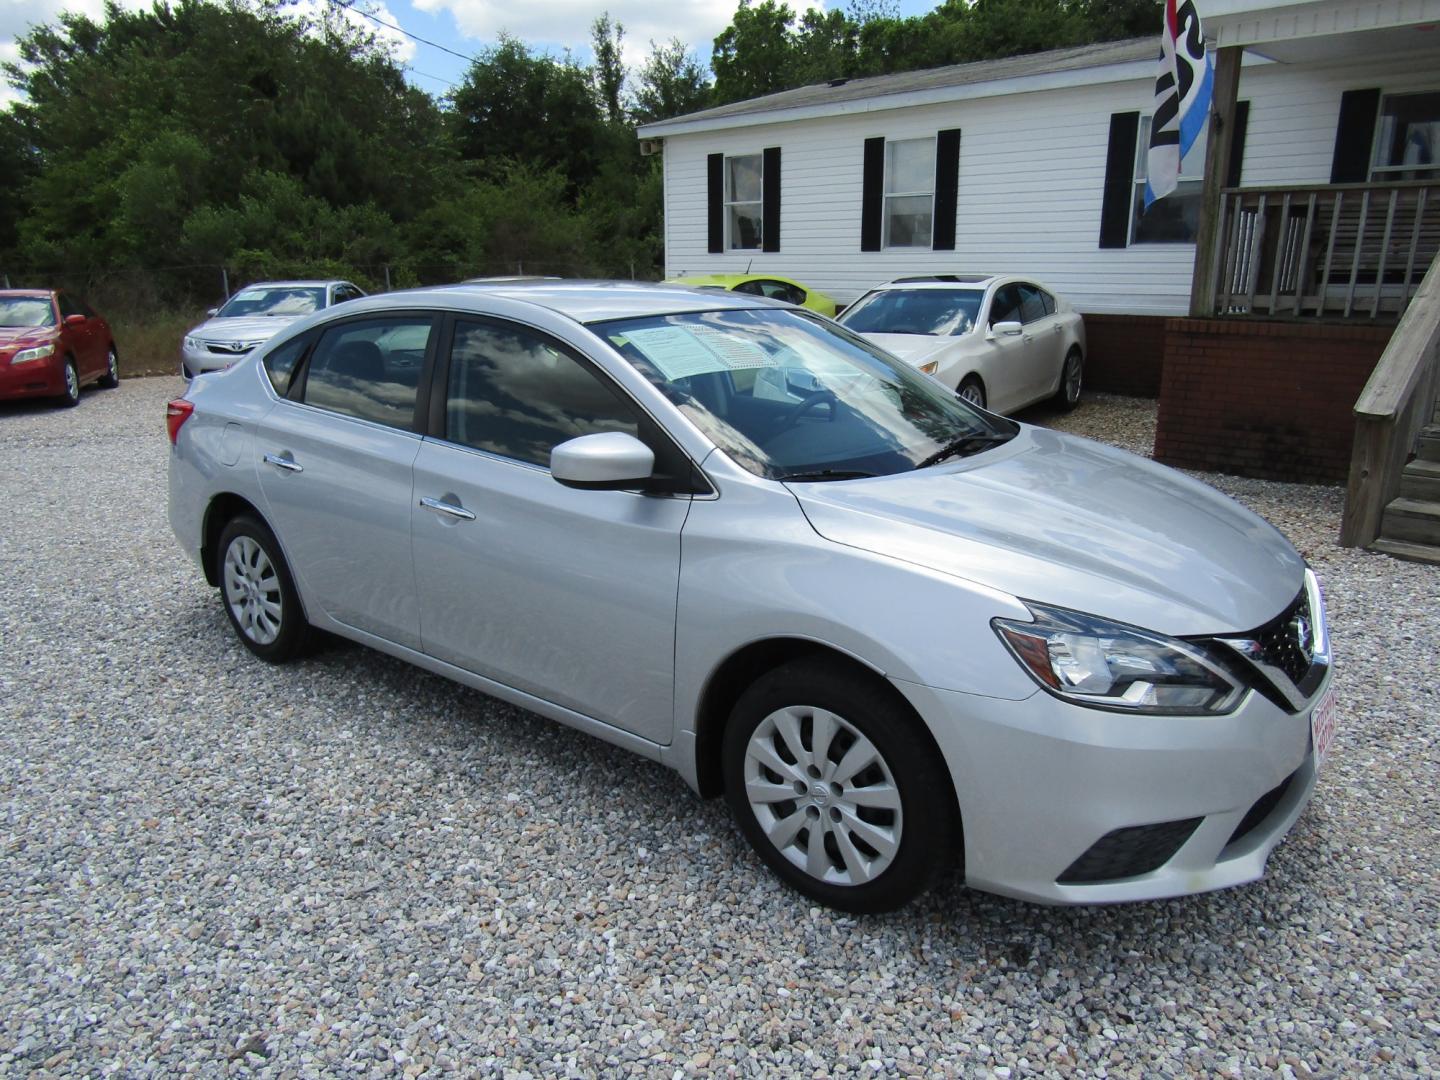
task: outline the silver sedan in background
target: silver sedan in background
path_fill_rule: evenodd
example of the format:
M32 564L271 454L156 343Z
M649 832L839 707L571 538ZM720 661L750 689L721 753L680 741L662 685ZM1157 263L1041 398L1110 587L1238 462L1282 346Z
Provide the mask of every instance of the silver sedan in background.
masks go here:
M969 402L1005 415L1049 398L1063 409L1073 409L1081 398L1086 342L1082 317L1071 305L1037 282L1012 275L958 274L900 278L872 289L838 316L841 323L946 385Z
M205 372L224 369L236 363L298 318L367 294L350 282L337 280L264 281L247 286L228 298L221 307L209 310L210 319L186 332L181 344L181 374L188 379Z
M219 593L241 643L265 661L298 656L315 628L339 634L668 764L702 795L724 795L749 843L781 878L814 899L850 911L878 911L904 904L958 859L971 886L1049 903L1142 900L1252 881L1309 799L1333 729L1330 654L1318 581L1276 529L1201 483L1124 452L987 414L825 318L763 298L623 283L542 283L441 288L368 298L300 320L251 359L200 380L170 406L170 521L181 544Z

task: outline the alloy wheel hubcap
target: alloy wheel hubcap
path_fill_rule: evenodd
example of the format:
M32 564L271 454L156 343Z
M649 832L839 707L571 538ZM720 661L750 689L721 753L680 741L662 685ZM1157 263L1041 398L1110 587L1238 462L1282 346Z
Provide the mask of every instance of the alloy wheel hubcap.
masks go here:
M1080 361L1073 356L1067 361L1066 370L1066 397L1072 403L1079 399L1080 394L1082 373Z
M983 407L983 396L977 387L971 385L967 385L961 389L959 396L966 401L977 406Z
M263 548L249 536L238 536L231 542L225 554L223 575L226 600L244 635L256 644L265 645L275 642L281 628L282 606L279 580L274 568Z
M73 365L67 364L64 373L65 382L67 395L72 398L77 397L79 392L78 377Z
M786 859L816 880L852 887L873 880L890 867L899 851L902 828L901 796L888 764L874 744L844 718L815 706L790 706L771 713L757 727L747 746L743 772L746 797L754 817L771 843Z
M108 355L108 368L107 375L113 380L117 374L117 358L115 353L112 349Z

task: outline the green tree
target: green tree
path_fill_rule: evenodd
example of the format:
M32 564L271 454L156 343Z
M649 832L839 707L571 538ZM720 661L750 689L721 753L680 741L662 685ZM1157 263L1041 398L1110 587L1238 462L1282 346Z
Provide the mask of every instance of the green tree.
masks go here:
M731 24L714 39L711 66L715 74L714 95L717 105L760 96L804 84L795 79L797 48L791 29L795 16L787 4L771 0L752 5L751 0L741 0Z
M607 118L611 124L622 124L625 120L622 99L626 74L622 57L623 25L611 22L607 11L597 18L592 25L592 49L595 59L593 74L597 93L606 111Z
M703 109L709 105L711 89L706 69L680 40L672 38L667 44L659 45L652 41L650 55L637 73L631 111L633 120L638 124L651 123Z

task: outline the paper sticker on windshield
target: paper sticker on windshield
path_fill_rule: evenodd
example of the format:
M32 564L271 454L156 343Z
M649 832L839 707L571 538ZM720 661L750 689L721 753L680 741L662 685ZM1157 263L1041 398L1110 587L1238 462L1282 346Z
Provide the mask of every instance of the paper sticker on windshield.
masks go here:
M681 379L696 375L733 370L774 367L776 362L760 347L741 338L704 326L685 327L667 326L663 327L626 330L625 337L669 380Z

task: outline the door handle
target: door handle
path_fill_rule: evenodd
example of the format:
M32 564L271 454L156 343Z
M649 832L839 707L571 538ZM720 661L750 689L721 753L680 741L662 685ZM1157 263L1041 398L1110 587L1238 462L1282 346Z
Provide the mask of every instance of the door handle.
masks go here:
M1063 326L1057 325L1053 327L1053 334L1059 335L1063 333Z
M422 497L419 501L420 506L431 511L462 520L470 521L475 519L476 515L460 506L430 497Z
M302 466L289 457L284 457L271 453L265 453L263 457L264 462L286 471L298 473L304 471Z

